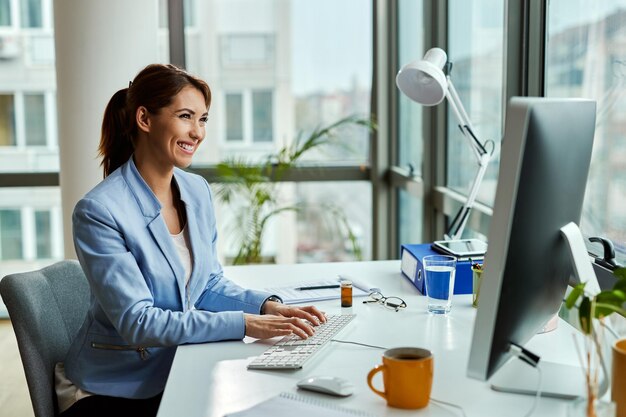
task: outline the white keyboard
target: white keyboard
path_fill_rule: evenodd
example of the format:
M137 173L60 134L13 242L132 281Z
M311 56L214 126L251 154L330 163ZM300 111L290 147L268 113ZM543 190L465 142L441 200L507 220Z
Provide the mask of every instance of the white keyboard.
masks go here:
M328 344L332 338L350 322L355 316L353 313L346 315L326 315L327 321L319 326L315 327L316 331L314 335L306 339L302 339L296 335L285 336L261 355L252 361L247 367L249 369L297 369L302 368L303 364L315 354Z

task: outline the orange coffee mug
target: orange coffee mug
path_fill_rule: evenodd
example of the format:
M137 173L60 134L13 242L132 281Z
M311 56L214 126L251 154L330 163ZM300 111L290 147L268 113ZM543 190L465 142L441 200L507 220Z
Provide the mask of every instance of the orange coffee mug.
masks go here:
M430 351L422 348L402 347L386 350L383 355L383 365L378 365L370 371L367 378L369 387L377 394L386 399L388 406L406 409L416 409L426 407L429 402L433 378L433 357ZM383 371L384 392L373 387L372 380L376 373Z
M616 402L617 417L626 417L626 339L620 339L613 346L612 375L612 401Z

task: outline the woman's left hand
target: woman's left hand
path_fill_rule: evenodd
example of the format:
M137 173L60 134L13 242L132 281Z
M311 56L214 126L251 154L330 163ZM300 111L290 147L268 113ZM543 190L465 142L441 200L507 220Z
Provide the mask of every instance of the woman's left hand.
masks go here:
M300 307L290 306L274 301L267 301L264 306L262 314L268 314L286 317L297 317L308 321L315 326L326 322L326 318L324 314L314 306L308 306Z

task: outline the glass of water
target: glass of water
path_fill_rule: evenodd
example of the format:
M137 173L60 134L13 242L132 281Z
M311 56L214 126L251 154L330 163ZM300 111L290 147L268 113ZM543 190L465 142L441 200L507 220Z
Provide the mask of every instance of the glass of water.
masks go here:
M450 312L455 280L456 262L456 258L452 256L440 255L431 255L423 257L423 263L425 279L425 286L428 299L428 312L434 314L446 314Z

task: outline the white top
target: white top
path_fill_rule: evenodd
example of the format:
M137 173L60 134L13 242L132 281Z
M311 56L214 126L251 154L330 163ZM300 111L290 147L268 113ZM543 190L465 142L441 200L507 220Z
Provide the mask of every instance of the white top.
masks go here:
M185 271L185 283L187 287L191 276L193 262L190 247L189 233L186 224L181 231L177 234L171 234L176 248Z

